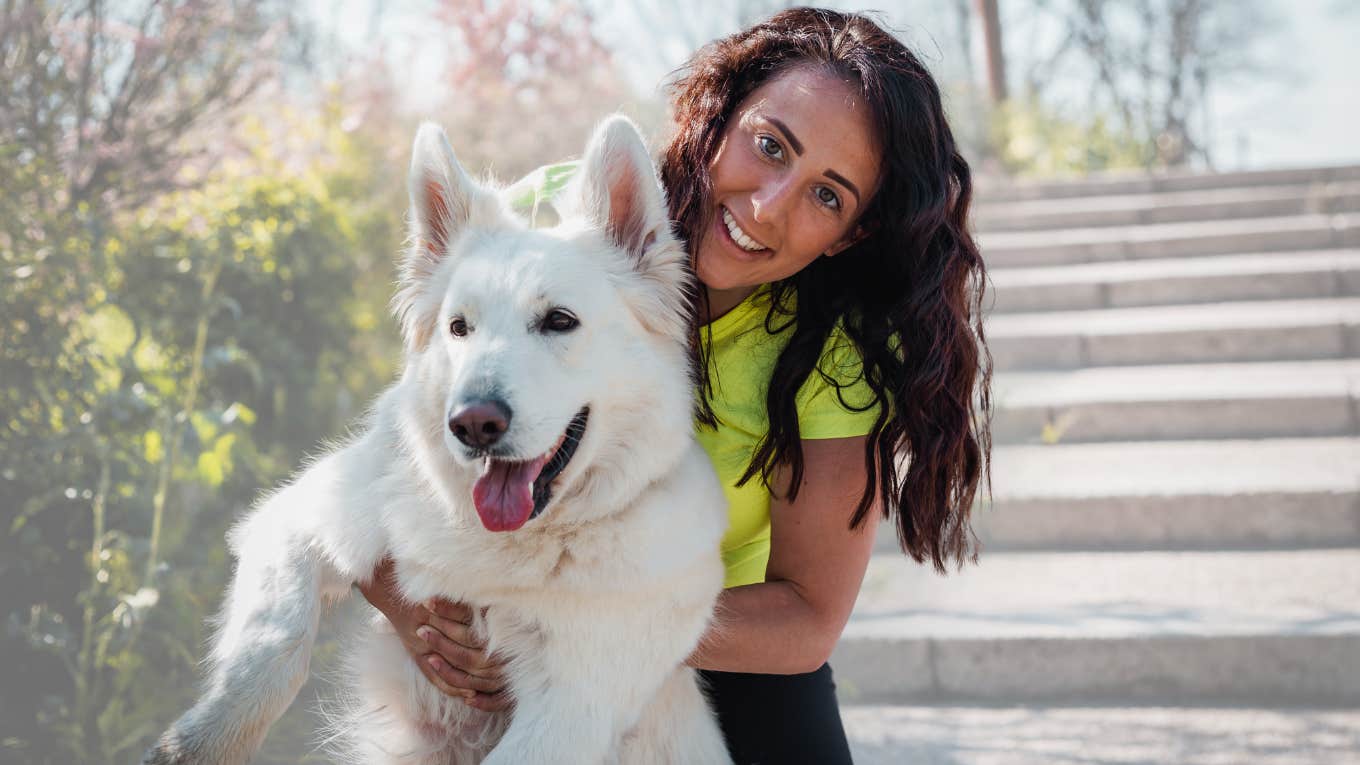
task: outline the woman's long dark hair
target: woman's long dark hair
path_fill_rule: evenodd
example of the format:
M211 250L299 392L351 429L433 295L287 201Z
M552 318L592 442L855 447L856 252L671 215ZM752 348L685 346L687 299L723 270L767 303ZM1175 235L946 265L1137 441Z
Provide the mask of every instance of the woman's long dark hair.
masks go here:
M769 431L758 446L742 482L759 475L768 487L779 465L790 469L789 499L796 497L804 472L795 395L813 372L837 323L858 349L879 416L867 440L865 463L868 479L849 523L858 528L882 498L884 515L895 520L901 549L919 563L929 558L942 573L948 560L976 559L976 543L968 518L982 480L990 488L991 357L983 334L982 309L987 273L967 226L972 189L969 166L957 150L935 81L915 55L866 16L799 7L706 46L693 57L670 87L678 130L665 149L660 170L678 233L696 243L713 215L708 168L735 108L758 86L797 66L813 66L847 80L867 105L884 154L879 187L857 223L865 237L833 258L820 257L796 275L773 284L767 328L777 329L792 314L797 326L775 365L767 394ZM707 354L696 333L695 347L704 402L712 395ZM704 406L700 419L712 423L712 410Z

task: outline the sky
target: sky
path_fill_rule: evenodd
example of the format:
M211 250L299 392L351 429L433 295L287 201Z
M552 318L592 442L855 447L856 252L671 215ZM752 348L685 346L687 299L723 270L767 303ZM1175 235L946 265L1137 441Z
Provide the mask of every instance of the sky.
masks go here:
M1360 163L1360 0L1288 0L1272 4L1281 15L1282 26L1268 37L1266 55L1280 63L1280 70L1221 89L1212 98L1217 152L1228 168Z
M1210 148L1218 170L1360 163L1360 32L1360 0L1260 0L1273 23L1262 36L1256 54L1267 65L1260 72L1218 85L1209 93ZM727 0L689 0L683 4L666 0L595 0L604 11L598 15L597 34L614 48L627 76L642 97L651 94L663 76L682 62L696 41L734 31L739 23ZM308 0L313 16L338 47L359 48L381 41L415 83L439 70L442 45L421 22L432 0ZM881 17L904 36L940 78L960 77L968 68L961 49L953 3L936 0L884 0L870 7L885 9ZM1019 58L1029 29L1020 21L1006 45ZM411 107L419 111L436 89L412 87ZM973 27L972 71L981 73L980 29ZM1004 19L1022 6L1000 0ZM853 2L826 0L825 4L855 9Z

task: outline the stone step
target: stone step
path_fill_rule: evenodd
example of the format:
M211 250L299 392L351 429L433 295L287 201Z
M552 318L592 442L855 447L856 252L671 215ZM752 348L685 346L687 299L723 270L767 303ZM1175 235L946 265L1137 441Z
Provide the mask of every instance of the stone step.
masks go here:
M994 268L1036 266L1141 259L1320 249L1360 246L1360 213L1343 213L1331 215L1316 214L1296 216L1087 228L1058 229L1049 231L983 232L978 235L979 246L988 265Z
M977 231L1024 231L1071 228L1138 225L1209 220L1291 216L1322 213L1354 212L1360 209L1360 182L1348 182L1218 189L1212 190L1034 200L977 204L973 211Z
M997 446L992 451L993 503L981 503L973 510L973 526L986 551L1004 551L1284 549L1360 546L1360 437L1290 439L1183 441ZM878 533L877 550L884 552L898 549L894 529L885 522Z
M1339 358L1360 356L1360 297L1307 300L1256 301L992 315L987 321L987 338L998 371L1077 368L1095 366Z
M898 554L873 557L853 614L832 659L841 698L850 703L1124 705L1360 706L1360 549L1242 552L985 554L980 564L945 577Z
M1338 765L1360 762L1360 709L1296 709L1197 707L1008 707L845 705L841 711L856 765L1053 765L1057 763L1140 765Z
M1129 367L1096 367L1076 370L1000 373L993 385L997 409L992 432L997 443L1060 443L1178 439L1360 435L1360 359Z
M989 274L994 287L993 313L1086 309L1254 300L1298 299L1349 296L1360 296L1360 249L1283 252L1077 264L1063 266L991 269Z
M1015 182L979 177L976 184L976 199L984 203L1035 199L1084 198L1102 195L1146 194L1166 192L1195 191L1215 189L1342 182L1360 180L1360 165L1244 171L1240 172L1210 173L1187 171L1156 175L1133 173L1113 173L1059 181Z

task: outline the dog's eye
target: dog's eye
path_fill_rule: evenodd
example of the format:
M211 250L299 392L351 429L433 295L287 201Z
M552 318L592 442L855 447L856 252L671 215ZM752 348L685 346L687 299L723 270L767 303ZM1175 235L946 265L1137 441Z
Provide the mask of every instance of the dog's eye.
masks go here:
M573 315L562 309L554 309L545 316L541 326L543 331L548 332L552 332L563 333L572 331L579 325L579 321Z
M461 317L455 317L450 322L449 328L452 335L456 337L463 337L468 334L469 328L466 320Z

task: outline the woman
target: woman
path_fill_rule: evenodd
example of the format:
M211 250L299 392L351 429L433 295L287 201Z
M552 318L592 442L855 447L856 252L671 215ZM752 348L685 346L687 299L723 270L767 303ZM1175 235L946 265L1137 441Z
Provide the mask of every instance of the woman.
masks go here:
M912 52L864 16L797 8L701 49L671 88L678 128L663 154L661 169L677 231L688 241L698 279L696 344L702 396L697 431L728 491L730 527L723 544L728 584L719 602L720 627L711 628L687 663L702 670L736 762L846 762L850 759L827 660L848 619L866 568L880 513L894 520L903 552L944 572L947 561L976 558L968 513L989 459L990 364L980 320L986 270L968 231L970 168L957 152L934 81ZM469 631L470 611L459 603L403 604L381 572L363 594L390 619L430 681L481 709L508 706L496 659L485 654Z

